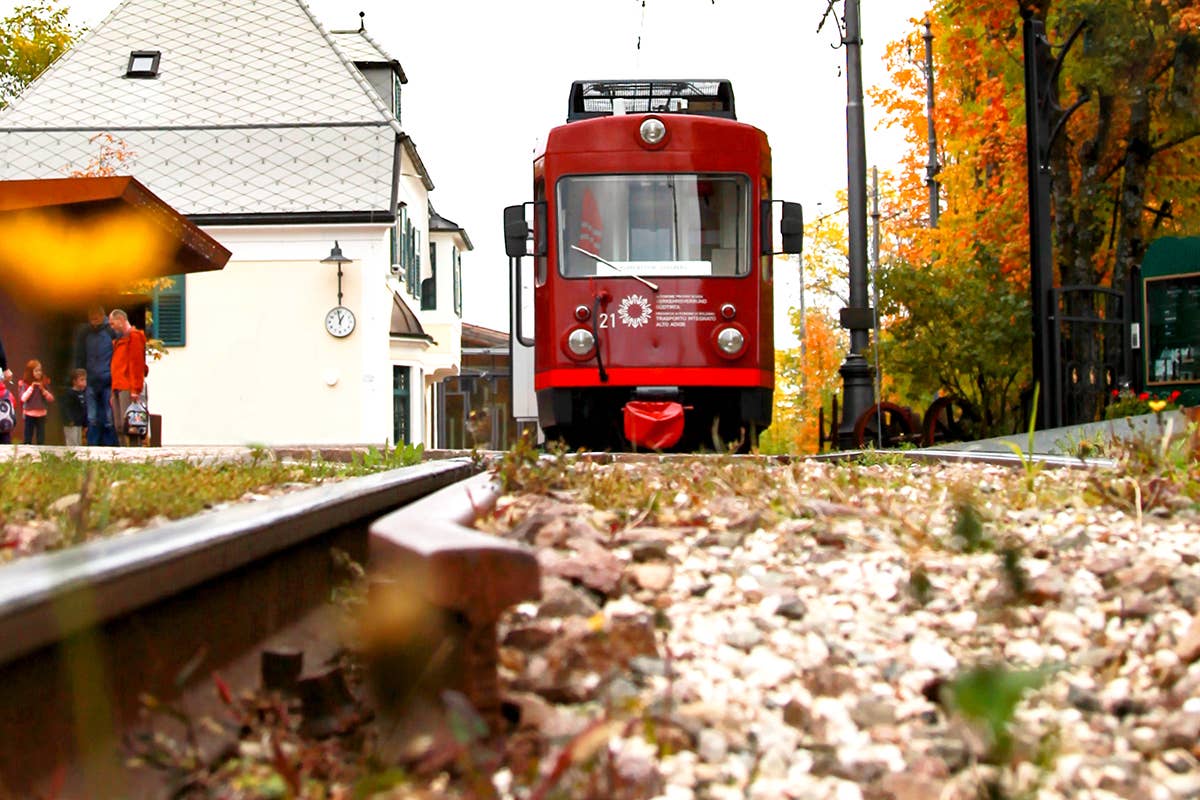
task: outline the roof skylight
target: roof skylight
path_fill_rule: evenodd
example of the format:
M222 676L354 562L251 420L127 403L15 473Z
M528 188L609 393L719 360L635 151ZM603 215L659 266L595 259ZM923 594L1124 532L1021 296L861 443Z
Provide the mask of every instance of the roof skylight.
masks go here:
M125 77L138 78L153 78L157 76L160 62L161 51L140 50L131 52Z

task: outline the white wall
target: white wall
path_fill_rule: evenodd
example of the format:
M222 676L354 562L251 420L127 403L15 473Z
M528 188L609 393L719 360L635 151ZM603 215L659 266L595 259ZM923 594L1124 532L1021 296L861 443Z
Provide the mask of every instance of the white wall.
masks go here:
M388 337L392 300L388 285L388 227L380 225L211 227L206 230L234 253L224 271L188 275L186 297L186 346L174 348L152 366L149 391L152 412L163 415L163 444L283 444L382 443L392 438L392 392ZM343 267L343 303L357 315L357 329L343 340L332 337L324 329L324 316L337 302L337 269L319 260L328 256L335 238L351 262Z

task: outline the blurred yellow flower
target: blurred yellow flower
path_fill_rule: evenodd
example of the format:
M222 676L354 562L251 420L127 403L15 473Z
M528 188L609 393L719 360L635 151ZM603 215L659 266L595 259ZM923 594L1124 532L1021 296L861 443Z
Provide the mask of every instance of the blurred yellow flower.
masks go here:
M1161 411L1169 404L1164 400L1155 400L1147 402L1150 410L1156 413Z

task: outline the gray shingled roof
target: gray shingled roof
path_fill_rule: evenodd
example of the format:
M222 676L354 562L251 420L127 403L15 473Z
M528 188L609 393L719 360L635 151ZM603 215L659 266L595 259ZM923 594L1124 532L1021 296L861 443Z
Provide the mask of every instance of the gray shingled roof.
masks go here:
M466 250L473 250L473 245L465 229L453 221L446 218L441 215L436 211L431 203L428 204L429 226L430 232L455 232L461 234Z
M46 71L0 114L0 178L60 177L86 165L101 149L93 137L104 131L123 140L134 159L122 167L185 214L269 214L389 211L396 141L404 135L389 109L300 0L124 0L100 25ZM132 50L160 50L159 76L150 80L124 77Z
M386 64L392 67L400 79L401 83L407 83L407 78L399 62L393 58L369 35L365 29L360 29L351 31L335 30L330 32L335 43L349 61L361 64Z

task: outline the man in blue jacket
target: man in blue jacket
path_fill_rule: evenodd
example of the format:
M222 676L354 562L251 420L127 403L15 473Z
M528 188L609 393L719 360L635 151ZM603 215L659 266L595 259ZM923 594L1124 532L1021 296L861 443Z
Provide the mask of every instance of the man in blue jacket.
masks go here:
M111 368L114 334L104 309L98 305L88 309L88 325L80 332L76 345L76 366L87 371L87 445L96 445L117 446L117 440L111 405Z

